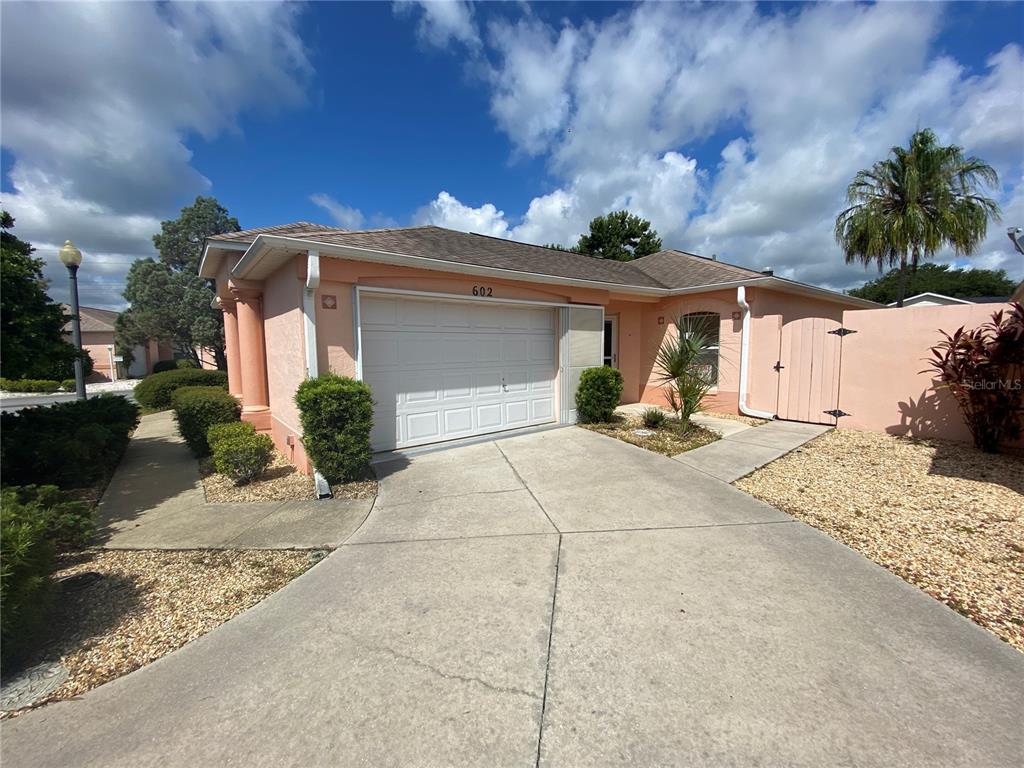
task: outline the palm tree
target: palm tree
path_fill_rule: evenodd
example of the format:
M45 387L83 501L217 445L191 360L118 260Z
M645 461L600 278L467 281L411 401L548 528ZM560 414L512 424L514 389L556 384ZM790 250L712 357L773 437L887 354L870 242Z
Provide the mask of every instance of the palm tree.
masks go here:
M835 237L844 252L846 262L876 263L880 271L887 267L899 267L900 279L897 291L897 306L902 306L908 278L922 259L930 259L944 246L952 247L956 255L970 255L985 238L989 219L999 221L1000 209L994 200L978 193L983 186L998 186L998 176L993 168L976 157L966 157L959 146L941 146L932 130L926 129L913 133L909 148L893 147L888 158L858 172L847 190L848 208L840 213L835 222Z

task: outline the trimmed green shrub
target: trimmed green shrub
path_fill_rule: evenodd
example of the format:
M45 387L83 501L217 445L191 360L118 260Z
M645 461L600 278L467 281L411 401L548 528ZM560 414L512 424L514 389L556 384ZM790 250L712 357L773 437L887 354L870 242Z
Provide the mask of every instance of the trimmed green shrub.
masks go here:
M172 405L179 431L185 441L196 456L201 457L209 454L210 448L207 442L207 433L213 425L228 422L237 422L240 417L240 406L236 398L220 387L212 386L189 386L176 389L172 396Z
M581 423L605 423L610 421L616 407L618 406L623 388L623 379L620 370L606 366L587 368L582 372L576 395L577 417Z
M239 485L249 483L262 475L272 460L274 449L273 441L268 435L237 429L238 425L232 424L233 430L223 430L215 434L215 441L213 445L213 460L216 471L227 476Z
M190 369L198 369L199 365L193 360L182 358L183 359L165 360L157 361L153 366L153 374L158 373L175 370Z
M60 403L47 407L33 407L0 416L0 470L6 483L21 485L38 484L55 484L62 488L75 488L90 485L113 470L119 461L138 422L138 407L120 395L103 395L85 400Z
M149 375L134 387L134 397L142 406L152 409L165 409L171 407L171 397L176 389L187 386L216 386L227 390L227 373L222 371L191 369L177 369Z
M370 436L373 420L373 401L370 389L365 383L333 374L325 374L313 379L308 379L299 386L295 399L299 411L304 434L302 439L306 452L316 469L332 484L360 479L367 473L371 455Z
M89 544L95 532L95 528L90 504L83 501L66 500L64 493L54 485L28 485L4 487L4 500L24 506L33 514L45 520L47 536L61 552L68 550L83 548Z
M651 429L656 429L662 425L666 418L666 414L661 409L652 407L644 410L641 417L645 427Z
M76 388L76 380L72 378L70 379L65 379L61 381L60 386L62 390L70 391L74 391Z
M45 620L52 584L50 577L53 567L54 547L48 536L48 518L40 514L35 504L21 504L14 488L4 488L0 494L0 649L4 666L18 660L32 645Z
M0 378L0 390L9 392L26 393L50 393L58 391L61 387L61 383L55 380L19 379L14 379Z
M253 435L257 434L255 427L251 422L237 421L215 424L208 429L207 434L207 443L212 451L214 451L218 442L223 438Z

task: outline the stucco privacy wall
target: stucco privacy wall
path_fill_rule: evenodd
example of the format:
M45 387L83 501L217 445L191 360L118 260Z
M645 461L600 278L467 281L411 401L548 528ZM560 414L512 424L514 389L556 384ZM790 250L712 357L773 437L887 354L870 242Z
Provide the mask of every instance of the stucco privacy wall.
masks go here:
M843 338L839 407L850 415L839 419L839 428L879 431L891 434L967 441L971 439L955 400L946 389L936 386L932 373L925 371L930 348L942 340L940 329L950 334L960 327L974 328L989 320L992 314L1000 309L1009 311L1010 305L976 305L922 306L869 310L851 310L843 313L842 325L857 332Z

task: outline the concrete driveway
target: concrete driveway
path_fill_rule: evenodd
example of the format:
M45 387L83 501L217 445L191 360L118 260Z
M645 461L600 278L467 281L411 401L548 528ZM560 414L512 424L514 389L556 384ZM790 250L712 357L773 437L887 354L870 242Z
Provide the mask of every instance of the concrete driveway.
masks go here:
M332 556L255 608L153 665L71 701L29 713L2 725L5 766L191 766L195 765L492 766L1019 766L1024 755L1024 655L869 561L801 523L688 466L584 430L562 429L425 455L381 467L381 493L364 525Z

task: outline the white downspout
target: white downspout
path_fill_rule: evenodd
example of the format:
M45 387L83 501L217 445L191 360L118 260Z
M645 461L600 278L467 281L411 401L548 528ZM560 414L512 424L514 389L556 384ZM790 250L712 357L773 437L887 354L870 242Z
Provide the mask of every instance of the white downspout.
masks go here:
M303 311L305 346L305 357L307 378L315 378L318 374L316 319L316 306L315 302L316 292L320 284L320 266L319 251L309 249L307 261L307 275L304 288L303 305ZM333 497L330 485L314 466L314 482L318 499L325 499Z
M775 414L750 408L746 404L749 364L748 366L749 348L749 334L750 308L745 298L745 287L740 285L737 289L737 302L742 312L740 353L739 390L738 405L740 413L747 416L771 420L775 418Z
M308 378L315 378L318 374L315 295L320 283L320 265L319 252L311 249L308 253L307 268L307 275L305 284L303 304L305 347L305 359Z

